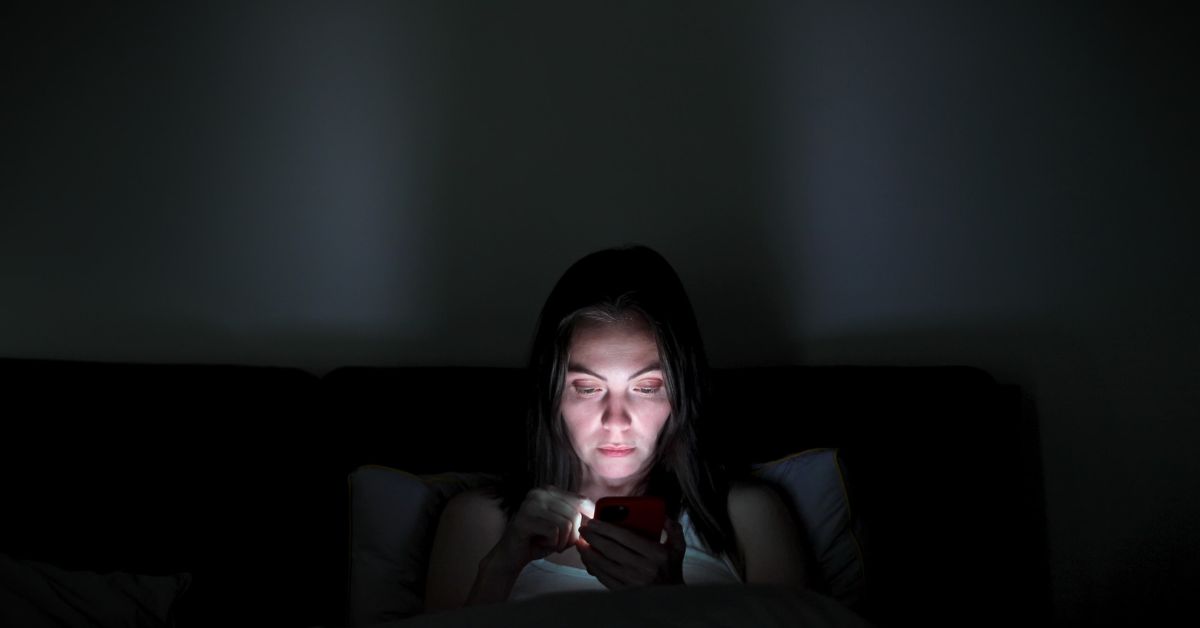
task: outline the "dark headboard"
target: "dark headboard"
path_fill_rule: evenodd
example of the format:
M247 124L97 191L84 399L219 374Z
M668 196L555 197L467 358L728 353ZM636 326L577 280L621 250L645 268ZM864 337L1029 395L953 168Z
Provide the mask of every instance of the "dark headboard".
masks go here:
M319 378L298 369L230 366L118 364L0 359L0 382L8 407L9 451L3 462L6 515L0 522L0 552L77 569L146 573L192 571L195 577L191 608L196 626L230 608L280 624L334 626L343 623L346 567L346 476L360 464L383 464L419 473L496 470L523 443L524 370L486 367L345 367ZM1036 428L1021 392L972 367L770 366L714 370L712 407L705 427L727 465L763 462L812 447L839 447L846 463L853 511L865 521L869 613L884 624L988 614L982 621L1048 616L1048 586Z

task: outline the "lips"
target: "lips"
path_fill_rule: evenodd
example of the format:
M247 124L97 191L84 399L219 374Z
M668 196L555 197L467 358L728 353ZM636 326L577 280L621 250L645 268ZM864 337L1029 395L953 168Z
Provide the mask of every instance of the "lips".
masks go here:
M607 456L624 456L633 452L635 448L634 447L618 448L602 447L598 448L601 453Z

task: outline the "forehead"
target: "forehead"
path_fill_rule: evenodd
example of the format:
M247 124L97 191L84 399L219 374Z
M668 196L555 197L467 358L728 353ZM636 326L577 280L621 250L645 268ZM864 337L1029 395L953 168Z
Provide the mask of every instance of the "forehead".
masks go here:
M642 318L631 318L612 323L604 323L587 319L581 321L577 324L572 333L569 352L576 357L593 356L598 357L627 355L657 355L657 344L650 325Z

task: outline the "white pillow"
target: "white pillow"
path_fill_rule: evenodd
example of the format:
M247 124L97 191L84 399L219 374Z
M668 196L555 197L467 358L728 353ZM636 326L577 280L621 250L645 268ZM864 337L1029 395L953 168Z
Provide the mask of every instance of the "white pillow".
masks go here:
M384 621L412 616L423 610L426 567L441 511L447 501L460 491L498 482L499 475L479 473L449 473L420 476L384 466L370 465L357 468L349 477L350 503L350 571L349 602L350 626L365 626Z
M803 451L772 462L752 465L752 474L776 486L790 505L813 551L824 592L850 608L858 608L865 592L865 574L862 548L860 542L862 530L861 521L852 514L846 487L844 469L837 449L823 448Z
M499 475L479 473L448 473L433 475L416 475L388 467L369 465L358 468L349 475L351 502L350 592L349 607L351 628L413 616L423 611L424 579L433 538L443 505L459 491L499 482ZM780 495L788 501L814 552L824 592L853 610L862 595L863 579L862 555L857 540L857 520L852 519L837 449L813 449L752 467L752 474L780 489Z

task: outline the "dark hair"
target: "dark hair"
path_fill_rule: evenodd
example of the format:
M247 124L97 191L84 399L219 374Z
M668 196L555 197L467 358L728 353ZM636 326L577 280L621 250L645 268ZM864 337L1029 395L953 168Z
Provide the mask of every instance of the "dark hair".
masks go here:
M589 254L569 267L551 291L538 318L527 369L530 397L526 422L526 454L519 465L506 471L501 486L501 505L507 517L511 520L530 489L549 484L577 492L582 476L581 463L572 446L560 409L572 332L581 320L613 320L634 312L647 320L656 339L671 411L657 439L646 491L665 498L669 516L677 519L685 507L700 538L714 554L727 553L741 571L744 561L737 550L727 506L729 480L725 467L710 456L703 437L706 405L709 393L709 367L694 312L678 275L663 256L642 244L627 244Z

